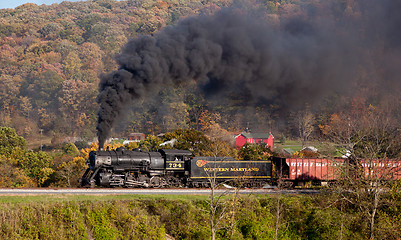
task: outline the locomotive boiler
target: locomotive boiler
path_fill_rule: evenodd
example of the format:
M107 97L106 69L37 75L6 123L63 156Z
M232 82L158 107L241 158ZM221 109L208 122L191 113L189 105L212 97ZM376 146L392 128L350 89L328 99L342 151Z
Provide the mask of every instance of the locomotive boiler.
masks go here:
M133 151L129 151L124 148L118 148L117 150L109 151L90 151L89 158L86 163L89 166L80 180L82 186L88 186L92 187L96 186L113 187L125 186L123 187L153 187L176 186L180 186L185 184L189 173L185 171L185 166L192 155L191 151L181 150L174 150L164 149L157 152L148 152L137 149Z

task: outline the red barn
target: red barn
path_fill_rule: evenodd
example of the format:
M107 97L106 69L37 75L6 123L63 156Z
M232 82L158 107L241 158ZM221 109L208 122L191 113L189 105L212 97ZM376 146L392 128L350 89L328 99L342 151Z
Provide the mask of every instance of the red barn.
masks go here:
M272 152L273 150L273 140L274 138L272 134L268 133L241 133L235 137L236 139L236 145L237 147L241 147L245 145L245 143L254 144L267 144L270 148Z
M130 133L128 137L128 140L132 141L136 141L138 142L142 140L145 140L145 134L143 133Z

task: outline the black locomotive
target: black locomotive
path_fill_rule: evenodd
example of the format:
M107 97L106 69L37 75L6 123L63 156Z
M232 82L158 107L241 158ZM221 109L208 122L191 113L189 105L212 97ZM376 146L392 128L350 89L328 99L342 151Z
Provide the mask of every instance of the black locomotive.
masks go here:
M239 161L232 158L218 157L194 157L190 151L184 150L179 150L163 149L156 152L148 152L137 149L133 151L129 151L123 148L118 148L117 150L109 151L94 151L90 152L87 162L89 166L80 180L81 186L126 187L207 187L212 178L220 182L233 181L244 184L247 186L261 186L265 184L271 179L272 173L272 165L271 161L251 160Z

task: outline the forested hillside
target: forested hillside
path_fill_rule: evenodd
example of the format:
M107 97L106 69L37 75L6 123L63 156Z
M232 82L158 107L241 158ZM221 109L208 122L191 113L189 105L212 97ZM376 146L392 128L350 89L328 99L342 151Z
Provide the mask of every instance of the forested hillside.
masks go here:
M150 34L167 25L172 24L181 17L204 12L211 12L228 2L204 3L198 1L172 2L154 1L112 1L65 2L58 4L38 6L34 4L26 4L14 9L4 9L0 11L0 38L1 43L0 54L1 63L0 69L1 73L0 82L1 89L0 100L1 111L0 124L16 128L18 133L32 139L39 137L39 129L43 129L45 135L53 137L56 142L63 136L72 136L91 137L95 136L95 125L98 108L96 101L97 89L99 74L112 70L116 67L113 57L127 40L139 34ZM183 103L174 98L170 104L180 112ZM144 131L146 128L140 128L135 131Z
M27 139L28 143L38 141L42 129L43 136L52 139L53 144L59 143L66 137L80 137L87 139L95 138L98 107L96 99L98 93L99 75L118 69L114 57L128 40L142 34L151 34L188 16L213 14L226 6L254 13L277 26L294 16L307 16L318 15L319 9L326 7L324 2L301 0L246 1L242 2L224 1L133 1L94 0L90 1L44 5L26 4L16 8L0 10L0 107L0 125L15 128L18 134ZM397 91L383 91L380 86L382 82L369 79L393 79L385 63L390 63L394 56L385 58L390 48L384 44L367 50L367 55L383 57L380 62L370 59L361 64L372 64L355 70L358 85L345 86L344 91L322 97L317 101L292 108L281 109L282 102L261 102L254 106L247 106L246 95L231 95L223 101L213 101L213 96L200 95L196 85L171 88L166 88L150 97L133 102L127 118L115 126L113 136L125 135L130 132L143 132L149 134L158 134L180 128L192 128L220 136L248 128L255 132L270 131L276 136L299 137L306 141L312 138L335 139L343 143L335 134L347 130L341 129L350 120L365 119L364 126L373 122L372 118L388 119L392 137L400 123L400 96ZM363 19L365 10L358 6L358 2L350 0L332 4L330 13L334 19ZM308 95L308 88L291 95ZM369 33L368 28L361 24L359 31ZM354 90L351 95L344 94L350 89ZM390 90L392 81L385 82ZM298 29L286 29L292 33ZM393 36L394 46L398 44ZM392 90L399 88L396 84Z

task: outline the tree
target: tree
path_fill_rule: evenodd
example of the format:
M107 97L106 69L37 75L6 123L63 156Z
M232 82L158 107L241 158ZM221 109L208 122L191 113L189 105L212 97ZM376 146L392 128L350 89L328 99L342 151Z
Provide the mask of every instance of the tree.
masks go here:
M20 90L22 80L20 76L16 76L4 75L2 74L0 77L0 101L1 111L5 114L9 116L13 113L13 109L17 109L18 97Z
M229 226L232 236L234 232L235 220L235 215L237 211L238 203L238 196L239 192L237 188L238 186L234 188L233 198L231 203L224 201L224 197L230 192L228 191L224 191L220 193L216 193L221 184L218 179L219 172L215 170L222 166L218 165L225 160L220 158L226 154L226 147L223 141L215 141L215 144L211 145L208 149L208 156L212 156L214 159L214 163L210 167L213 171L204 171L207 175L208 185L210 190L209 199L207 202L209 206L209 224L211 231L211 239L215 240L217 235L217 231L223 228L225 221L228 217ZM218 160L218 156L220 159Z
M68 143L64 145L63 148L64 153L70 156L71 156L75 157L79 155L79 151L77 147L76 147L74 143Z
M79 80L71 79L63 82L59 100L61 104L60 110L61 110L64 118L69 125L69 129L65 129L64 132L69 132L75 134L80 132L84 128L88 126L91 122L90 116L86 114L96 111L95 110L95 105L91 104L94 102L95 92L91 88L91 84L83 82Z
M25 150L26 144L26 142L24 138L17 135L15 129L6 127L0 127L0 155L9 156L17 149L21 150Z
M216 121L216 117L211 114L208 110L205 110L201 112L198 120L198 123L200 127L200 130L205 132L209 131L211 127Z
M159 146L162 142L159 138L153 135L148 135L145 140L140 141L139 145L139 149L140 148L145 151L156 151L159 147Z
M306 142L314 131L314 127L315 119L308 106L306 109L302 111L298 111L294 119L296 126L298 130L299 137L301 138L302 144L302 148L304 147Z
M202 132L194 130L195 129L176 129L174 132L170 133L166 133L163 139L163 140L167 141L173 139L174 137L178 141L174 144L174 148L179 149L185 150L189 150L193 152L195 156L200 156L208 149L210 142L210 141Z
M90 72L91 76L91 78L86 77L91 82L95 80L95 79L98 80L98 76L103 70L103 65L102 58L103 52L98 45L93 43L86 42L81 45L80 45L78 49L78 53L82 63L82 65L81 69L83 69L82 74L84 77L86 72Z
M204 112L205 108L205 101L203 97L202 99L202 94L196 94L196 92L192 93L191 91L191 93L187 93L185 97L185 103L187 104L190 123L190 126L199 131L200 127L199 123L201 114ZM196 89L195 86L194 89Z
M38 186L42 186L50 177L54 172L52 168L53 164L53 160L51 156L46 153L41 151L37 152L28 151L24 156L17 160L17 166L23 169L26 175L34 179Z
M63 30L63 29L64 28L56 23L50 23L46 25L39 30L39 33L42 34L43 37L48 40L54 40L58 37L59 33L59 32Z
M31 101L28 97L21 96L19 99L20 110L23 116L29 119L29 116L32 110L32 106Z
M238 157L239 159L250 160L268 160L273 154L269 147L267 146L262 145L258 144L250 144L246 143L243 147L238 150Z
M76 79L80 78L81 73L81 69L82 65L81 60L76 52L72 51L66 57L63 62L64 73L68 79Z
M32 81L26 88L26 92L33 101L34 105L36 109L44 107L48 110L54 110L58 109L58 98L61 88L62 88L63 78L55 72L51 70L48 70L38 75L34 74L30 77Z
M166 129L170 131L174 129L181 128L185 128L187 125L188 118L188 114L187 107L185 103L181 101L176 101L178 102L172 102L168 104L169 113L164 116L163 120L166 126Z
M396 156L395 152L399 152L399 145L395 142L399 133L400 123L394 120L389 109L375 107L371 105L366 107L362 104L357 104L347 113L336 114L332 116L328 125L321 127L323 133L338 143L346 145L347 149L350 154L350 164L345 165L342 169L342 177L338 183L338 198L358 209L369 219L369 228L367 231L370 239L374 239L376 234L376 227L375 222L380 209L385 204L390 204L383 196L388 193L383 189L391 189L392 181L389 180L398 169L394 168L388 158ZM397 151L394 147L398 147Z
M72 160L61 163L57 168L57 175L58 175L65 181L67 186L70 187L73 185L71 183L73 179L79 180L78 179L80 176L81 178L82 172L85 168L85 161L86 160L81 157L74 157Z
M0 163L0 186L3 187L34 187L36 186L33 180L27 176L23 170L14 166L14 165L9 163L9 162L1 160Z

